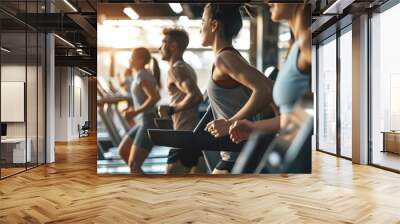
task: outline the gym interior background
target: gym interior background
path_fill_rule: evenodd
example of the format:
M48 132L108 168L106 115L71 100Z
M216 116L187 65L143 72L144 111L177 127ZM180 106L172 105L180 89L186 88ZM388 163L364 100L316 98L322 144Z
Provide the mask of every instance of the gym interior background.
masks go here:
M168 104L168 93L165 87L167 73L169 66L167 62L162 60L158 49L162 45L162 28L179 27L185 29L189 34L190 39L188 48L183 56L184 60L192 66L196 72L199 88L204 94L211 72L214 55L211 48L201 47L201 18L205 4L177 4L177 9L168 4L139 4L117 3L98 3L98 83L101 90L109 98L120 99L111 104L103 104L99 105L98 128L98 141L99 149L98 174L113 173L129 173L129 168L119 157L118 146L122 138L129 129L127 122L121 113L128 105L125 97L129 95L119 84L120 77L128 67L133 48L142 46L148 48L159 63L161 71L161 83L165 86L161 90L161 99L159 105ZM238 36L234 40L233 45L250 63L268 76L276 68L280 68L284 61L289 46L290 34L287 22L273 23L270 19L270 13L265 4L257 4L252 9L252 19L243 12L244 18L243 27ZM169 148L156 146L151 152L143 167L144 172L148 173L159 174L165 173L166 164ZM138 15L137 19L123 12L128 9L132 9ZM207 105L202 105L199 111L207 109Z

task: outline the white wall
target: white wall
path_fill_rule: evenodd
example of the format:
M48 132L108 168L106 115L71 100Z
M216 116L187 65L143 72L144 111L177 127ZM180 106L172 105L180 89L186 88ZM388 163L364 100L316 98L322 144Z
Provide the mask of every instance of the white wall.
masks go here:
M56 76L55 113L55 124L56 126L55 141L67 141L79 138L78 125L83 125L88 119L88 78L83 76L81 72L75 68L67 67L56 67Z
M68 141L68 116L69 118L68 109L69 106L68 103L69 98L68 93L69 83L68 68L66 67L56 67L55 70L55 141Z

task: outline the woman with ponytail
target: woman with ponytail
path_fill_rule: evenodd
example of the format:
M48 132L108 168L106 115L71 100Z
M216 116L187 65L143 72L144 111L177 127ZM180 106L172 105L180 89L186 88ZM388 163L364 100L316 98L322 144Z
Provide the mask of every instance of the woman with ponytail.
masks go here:
M216 138L224 137L229 138L228 134L229 128L235 121L243 119L251 119L269 106L272 101L272 81L268 79L260 72L248 63L232 45L232 41L238 34L242 27L241 4L214 4L210 3L205 6L202 18L202 26L201 30L202 38L202 46L211 46L215 55L215 60L207 91L209 98L211 108L215 119L207 125L208 132ZM214 174L224 174L229 173L235 162L238 152L221 152L221 159L214 170ZM228 151L230 149L220 149Z
M159 101L160 97L159 91L160 85L160 70L157 62L151 55L147 48L140 47L134 49L130 61L130 66L133 72L133 80L130 89L134 104L134 109L127 111L126 116L128 120L135 118L137 125L129 131L122 141L119 147L120 157L129 165L131 173L136 174L143 174L141 167L151 150L153 145L148 136L147 129L155 128L154 119L156 116L156 109L155 104ZM152 71L145 68L146 66L151 64Z
M291 32L294 37L294 42L291 47L285 63L279 73L273 89L273 95L274 101L280 110L280 116L274 119L265 120L254 122L243 120L235 122L230 128L230 133L231 139L237 143L247 139L253 131L258 131L266 133L274 132L277 128L283 129L287 126L291 119L291 114L293 107L297 100L303 96L306 92L310 90L311 66L311 32L309 28L311 23L311 14L309 5L305 4L279 3L270 3L271 19L276 22L283 21L288 21ZM305 160L310 160L311 154L309 155L303 155ZM297 171L300 172L309 172L307 171ZM311 146L305 146L311 148Z

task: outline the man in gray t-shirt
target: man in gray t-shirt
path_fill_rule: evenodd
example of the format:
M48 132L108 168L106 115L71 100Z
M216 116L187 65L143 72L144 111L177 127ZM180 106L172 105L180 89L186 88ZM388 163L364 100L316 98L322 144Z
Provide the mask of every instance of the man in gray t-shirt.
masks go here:
M167 86L170 98L170 102L168 106L164 105L159 107L158 111L161 117L172 116L173 126L175 130L193 130L198 122L198 106L202 100L202 95L197 85L197 80L195 72L190 65L185 62L182 57L189 43L189 38L187 32L181 29L173 28L163 30L164 37L162 45L160 48L162 59L168 62L170 66L167 79ZM182 174L190 172L191 169L197 166L199 157L202 156L200 152L192 151L189 149L170 149L167 167L167 174Z

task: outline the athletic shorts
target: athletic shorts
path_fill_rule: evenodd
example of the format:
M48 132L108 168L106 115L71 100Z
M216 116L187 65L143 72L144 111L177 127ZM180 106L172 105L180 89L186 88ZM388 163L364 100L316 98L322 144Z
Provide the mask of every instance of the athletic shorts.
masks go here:
M154 144L151 141L148 134L147 130L150 129L156 129L154 122L155 114L150 114L152 115L145 115L139 119L137 121L137 125L132 128L128 133L128 137L133 140L133 144L143 149L145 149L149 151L153 148Z
M168 164L175 163L178 161L180 161L182 165L189 168L197 165L199 157L202 155L202 152L198 150L182 149L177 149L174 148L170 149L167 162Z

